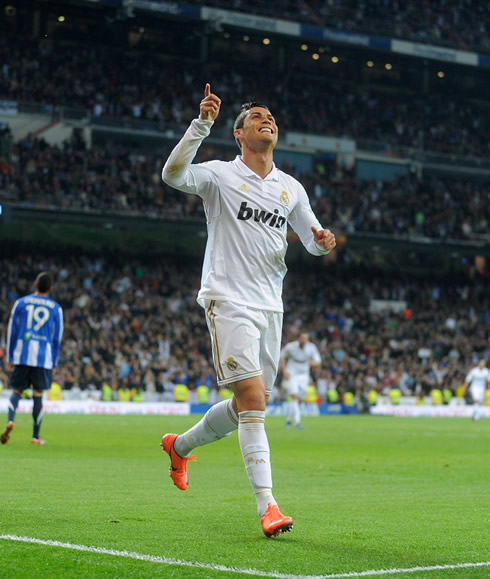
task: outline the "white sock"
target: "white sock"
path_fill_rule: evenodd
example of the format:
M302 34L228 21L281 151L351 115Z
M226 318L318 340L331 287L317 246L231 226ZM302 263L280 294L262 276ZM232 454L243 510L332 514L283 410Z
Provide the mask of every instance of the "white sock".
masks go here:
M263 515L269 503L276 504L272 494L272 482L269 446L264 424L265 418L265 411L245 411L239 413L238 437L242 454L249 479L256 496L258 512L260 517Z
M472 416L474 420L479 420L481 417L483 413L481 409L479 404L475 404L475 406L473 412L473 416Z
M182 457L188 456L194 448L219 440L229 435L238 428L238 417L232 407L231 399L220 402L212 406L198 423L181 435L179 435L175 441L174 446L175 451Z
M301 416L300 411L299 402L297 399L293 399L292 401L291 399L291 410L292 420L293 420L295 424L299 424L301 421Z

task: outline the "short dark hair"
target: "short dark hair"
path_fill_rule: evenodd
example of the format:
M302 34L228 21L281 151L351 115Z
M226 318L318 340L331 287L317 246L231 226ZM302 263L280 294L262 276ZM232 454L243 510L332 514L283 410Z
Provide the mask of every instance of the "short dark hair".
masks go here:
M43 293L48 293L52 289L53 285L53 278L50 272L45 271L38 274L35 281L35 286L38 292Z
M234 131L238 129L243 128L244 120L248 111L252 108L257 107L264 108L269 110L268 106L258 101L254 100L251 100L241 105L240 111L234 122L233 129ZM240 149L242 148L239 140L235 136L235 141Z

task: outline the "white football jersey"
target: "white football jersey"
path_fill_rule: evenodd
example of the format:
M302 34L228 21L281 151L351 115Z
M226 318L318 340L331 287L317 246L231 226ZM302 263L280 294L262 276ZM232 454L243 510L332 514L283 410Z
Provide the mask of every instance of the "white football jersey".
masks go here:
M490 371L487 367L481 368L477 366L470 371L466 377L465 381L469 383L471 387L486 388L488 382L490 382Z
M306 342L302 349L298 341L294 341L285 345L281 352L281 359L286 360L286 369L292 377L303 374L310 374L310 361L319 364L321 361L321 357L317 346L311 342Z
M238 155L231 163L217 160L199 164L191 163L203 139L209 134L213 122L195 119L169 157L161 173L164 182L181 191L199 195L202 199L206 216L208 235L198 301L203 307L205 300L226 300L260 309L282 312L282 283L286 273L285 256L287 248L287 223L291 225L308 251L314 255L322 255L329 253L315 242L311 227L323 229L312 211L306 191L297 180L274 167L264 180L247 167Z

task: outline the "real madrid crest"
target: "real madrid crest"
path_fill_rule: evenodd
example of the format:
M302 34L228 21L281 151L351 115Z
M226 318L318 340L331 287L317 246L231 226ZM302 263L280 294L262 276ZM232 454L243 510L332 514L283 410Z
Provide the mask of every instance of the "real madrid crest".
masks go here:
M288 206L289 204L289 197L287 191L284 190L281 192L280 201L283 206Z
M233 357L229 357L226 361L226 364L228 368L230 371L234 371L237 369L238 365L236 361L235 361Z

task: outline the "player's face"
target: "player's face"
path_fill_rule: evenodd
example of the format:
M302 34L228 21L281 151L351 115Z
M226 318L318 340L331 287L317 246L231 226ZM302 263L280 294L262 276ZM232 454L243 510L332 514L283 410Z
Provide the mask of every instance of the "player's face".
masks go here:
M309 341L309 337L307 333L301 333L299 336L298 340L300 345L303 346Z
M248 112L244 119L243 126L234 133L239 135L242 145L242 150L245 145L249 149L255 152L265 151L272 148L273 149L277 143L278 137L278 128L274 118L268 109L260 107L253 107Z

